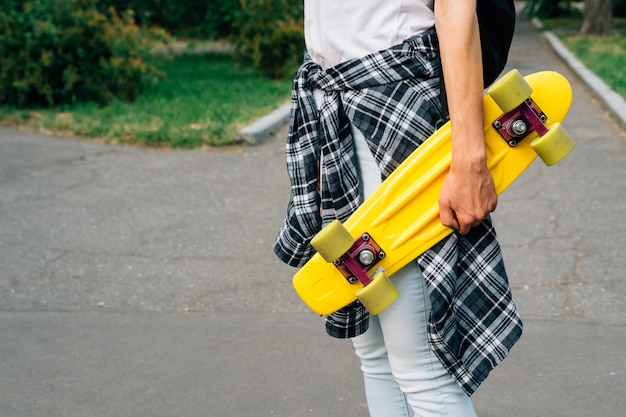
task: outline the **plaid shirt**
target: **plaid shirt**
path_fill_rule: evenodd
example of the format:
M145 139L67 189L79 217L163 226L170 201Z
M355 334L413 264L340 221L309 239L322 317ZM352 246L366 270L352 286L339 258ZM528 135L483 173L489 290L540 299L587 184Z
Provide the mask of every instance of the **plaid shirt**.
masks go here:
M326 224L335 219L345 221L361 202L354 148L350 131L350 123L362 131L385 178L446 119L439 98L439 81L440 67L436 34L432 30L387 50L340 64L324 71L307 56L295 76L292 94L292 113L286 149L287 167L292 187L287 214L274 246L275 254L287 264L300 268L314 253L309 241ZM442 363L469 396L473 393L496 365L504 359L522 333L522 323L512 298L498 241L491 220L487 220L466 235L452 234L416 259L428 288L432 305L428 331L430 345ZM349 338L363 333L368 329L369 313L358 301L325 318L327 331L332 337ZM319 110L313 96L314 88L324 90L324 100Z

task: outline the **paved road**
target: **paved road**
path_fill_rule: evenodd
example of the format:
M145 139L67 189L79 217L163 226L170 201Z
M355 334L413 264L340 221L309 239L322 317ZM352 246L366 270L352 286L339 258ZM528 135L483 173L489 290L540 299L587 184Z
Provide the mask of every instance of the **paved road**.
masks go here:
M82 416L237 417L362 416L367 414L360 373L349 343L326 338L321 320L302 306L290 286L291 269L277 262L270 249L289 197L283 157L284 130L259 146L187 151L150 150L53 137L0 127L0 417ZM574 153L556 167L546 168L538 162L501 198L496 217L512 285L526 325L524 337L473 397L479 416L556 417L622 416L626 407L626 220L626 137L526 20L519 25L509 65L525 73L556 68L572 81L575 101L566 125L579 144Z

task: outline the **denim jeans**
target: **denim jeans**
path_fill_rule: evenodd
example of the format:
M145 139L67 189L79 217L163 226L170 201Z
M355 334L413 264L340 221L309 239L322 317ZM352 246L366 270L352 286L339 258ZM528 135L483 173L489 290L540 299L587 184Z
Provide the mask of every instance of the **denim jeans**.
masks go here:
M429 297L418 264L412 262L392 276L392 281L400 293L398 300L377 316L370 316L370 326L367 332L353 339L356 354L361 360L366 396L371 417L407 417L411 416L428 417L475 417L475 412L470 399L441 364L430 348L427 339L427 325L431 307ZM362 133L352 127L361 179L362 193L366 198L380 183L380 171L369 150Z

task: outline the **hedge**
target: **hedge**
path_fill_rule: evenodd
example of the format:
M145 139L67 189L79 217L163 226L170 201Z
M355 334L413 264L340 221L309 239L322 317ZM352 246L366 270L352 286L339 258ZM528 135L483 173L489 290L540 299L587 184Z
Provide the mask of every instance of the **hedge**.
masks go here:
M158 70L145 62L145 58L149 55L153 39L158 38L163 40L167 38L163 32L143 29L136 25L131 12L119 14L112 10L105 14L96 9L96 0L4 0L0 12L0 103L20 107L51 106L87 101L105 104L116 98L123 100L133 100L160 76Z

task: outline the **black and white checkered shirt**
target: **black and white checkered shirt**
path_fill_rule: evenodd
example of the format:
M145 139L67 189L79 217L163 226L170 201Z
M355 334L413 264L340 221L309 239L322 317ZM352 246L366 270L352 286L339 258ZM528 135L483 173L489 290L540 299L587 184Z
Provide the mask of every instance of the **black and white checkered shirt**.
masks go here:
M286 217L274 246L275 254L287 264L300 267L315 253L309 241L326 224L335 219L345 221L361 202L353 141L351 135L351 123L364 134L384 179L446 119L439 98L440 67L436 34L431 30L392 48L342 63L325 71L306 56L294 79L290 128L286 147L287 167L291 183L291 194ZM505 358L509 350L522 334L522 323L512 298L498 241L490 218L466 235L452 234L416 259L428 287L432 306L432 313L428 331L430 345L445 367L470 396L496 365ZM360 303L356 302L326 318L326 329L331 336L345 338L361 334L367 330L370 315ZM317 108L313 93L315 89L324 90L324 96L321 108Z

